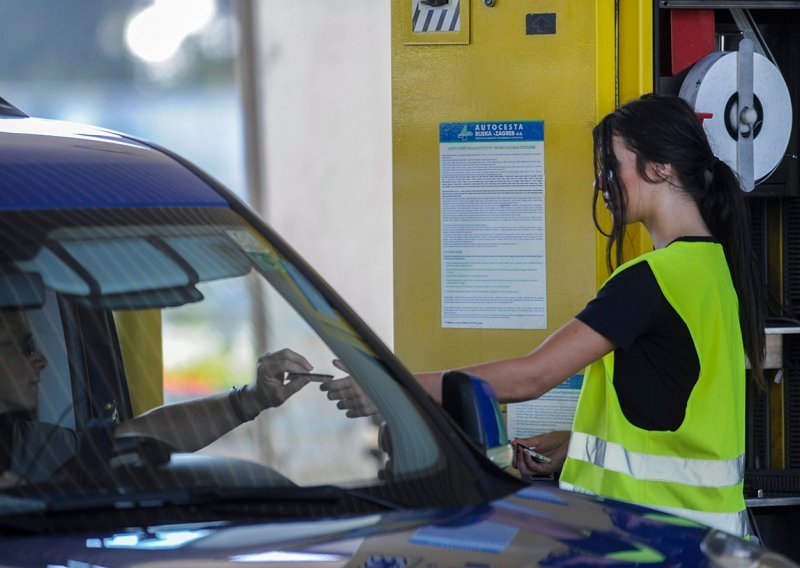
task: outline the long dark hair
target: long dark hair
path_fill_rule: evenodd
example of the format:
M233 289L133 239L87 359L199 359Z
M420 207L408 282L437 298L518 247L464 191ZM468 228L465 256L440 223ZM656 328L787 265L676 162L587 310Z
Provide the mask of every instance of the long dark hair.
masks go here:
M714 155L699 118L688 103L679 97L649 94L628 103L603 118L593 131L594 149L595 187L593 203L594 221L599 231L608 237L606 255L609 270L622 263L622 244L625 233L626 202L619 179L612 143L614 134L620 136L627 148L636 154L637 173L643 178L652 182L646 171L647 162L669 164L679 184L697 205L704 221L712 234L722 245L738 298L740 323L745 350L749 360L753 378L764 389L763 366L765 347L763 296L761 276L750 242L750 219L738 179L730 167ZM613 225L608 233L602 228L597 214L599 201L605 192L606 205L612 215Z

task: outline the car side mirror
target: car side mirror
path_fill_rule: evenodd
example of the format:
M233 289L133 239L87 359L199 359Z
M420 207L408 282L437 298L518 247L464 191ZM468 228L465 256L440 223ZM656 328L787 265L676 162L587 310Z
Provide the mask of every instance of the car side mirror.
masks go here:
M489 384L475 375L460 371L449 371L443 374L442 385L442 407L464 431L473 442L484 450L487 456L500 468L511 466L511 454L505 420L495 393Z

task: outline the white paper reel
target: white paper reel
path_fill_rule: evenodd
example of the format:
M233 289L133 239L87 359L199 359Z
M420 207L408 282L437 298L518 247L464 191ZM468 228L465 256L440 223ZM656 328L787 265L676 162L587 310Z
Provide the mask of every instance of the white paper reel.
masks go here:
M697 113L711 117L703 119L704 127L715 155L737 171L737 132L738 116L737 71L738 52L713 52L696 63L687 75L681 87L679 95L690 103ZM789 141L792 125L792 108L788 89L780 71L764 56L753 53L753 98L755 115L753 144L753 177L756 184L762 181L772 173L783 158Z

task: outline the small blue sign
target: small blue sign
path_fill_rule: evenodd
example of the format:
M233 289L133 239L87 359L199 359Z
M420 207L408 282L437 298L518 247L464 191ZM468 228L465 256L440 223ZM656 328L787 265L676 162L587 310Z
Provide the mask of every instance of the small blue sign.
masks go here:
M555 388L569 389L580 390L582 386L584 375L582 374L577 374L570 377Z
M489 121L487 122L464 122L440 123L440 143L488 142L509 141L544 141L544 121Z

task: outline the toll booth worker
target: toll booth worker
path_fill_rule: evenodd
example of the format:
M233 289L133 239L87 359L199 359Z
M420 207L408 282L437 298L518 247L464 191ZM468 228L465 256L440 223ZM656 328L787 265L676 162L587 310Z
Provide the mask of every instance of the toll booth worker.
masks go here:
M760 284L749 242L748 217L738 180L731 168L714 156L701 123L689 105L678 97L646 95L610 113L594 128L595 208L602 197L614 221L608 236L607 262L618 266L598 294L583 311L525 356L473 365L464 369L489 381L502 402L534 400L586 367L572 432L557 432L519 440L553 459L549 464L538 463L516 446L515 465L525 474L560 473L561 487L645 505L687 517L737 535L749 534L743 494L745 434L745 353L750 360L753 378L763 387L764 334ZM620 248L628 223L643 222L654 244L654 250L623 264ZM346 382L333 382L323 387L352 416L359 416L359 402ZM437 401L441 399L441 372L417 374L419 382Z

